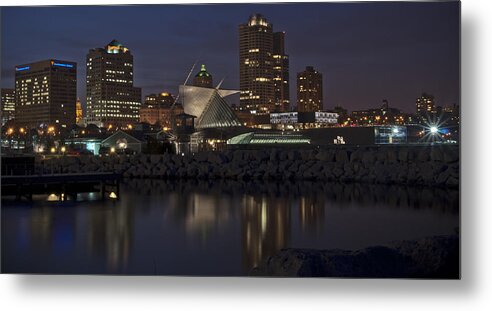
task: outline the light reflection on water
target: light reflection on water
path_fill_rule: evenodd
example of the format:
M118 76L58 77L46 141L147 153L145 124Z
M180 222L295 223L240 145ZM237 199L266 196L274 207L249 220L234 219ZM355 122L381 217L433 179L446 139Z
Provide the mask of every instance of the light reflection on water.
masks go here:
M326 184L311 182L279 183L207 182L170 182L155 180L132 180L123 182L119 200L71 202L52 202L40 201L29 203L2 202L2 268L3 272L50 273L168 274L179 275L245 275L262 260L287 247L328 249L333 248L356 249L402 239L412 239L427 236L456 233L458 225L459 198L456 190L406 188L393 186Z

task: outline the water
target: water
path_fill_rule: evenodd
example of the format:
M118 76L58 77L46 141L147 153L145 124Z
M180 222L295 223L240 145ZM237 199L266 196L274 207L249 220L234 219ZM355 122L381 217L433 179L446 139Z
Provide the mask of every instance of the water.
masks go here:
M326 184L311 182L279 183L205 182L170 182L155 180L133 180L123 182L119 200L94 201L95 194L80 197L78 202L49 202L40 198L33 203L2 200L2 272L10 273L126 274L195 275L247 275L254 266L282 248L357 249L398 240L457 233L459 223L459 195L457 190L407 188L394 186Z

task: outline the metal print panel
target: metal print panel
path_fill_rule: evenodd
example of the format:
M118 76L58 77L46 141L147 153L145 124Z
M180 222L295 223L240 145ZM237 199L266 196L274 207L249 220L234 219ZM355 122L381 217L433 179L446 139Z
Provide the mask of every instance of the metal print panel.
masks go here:
M298 277L460 279L460 52L460 2L343 2L329 3L30 7L1 7L1 63L1 170L1 267L2 273Z

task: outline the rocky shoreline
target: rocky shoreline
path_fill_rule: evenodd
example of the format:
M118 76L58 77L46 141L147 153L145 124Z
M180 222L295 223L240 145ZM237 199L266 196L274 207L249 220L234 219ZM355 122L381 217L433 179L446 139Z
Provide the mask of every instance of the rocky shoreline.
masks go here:
M434 146L336 146L324 149L272 149L250 150L230 150L222 152L203 152L187 156L169 154L155 155L138 154L133 155L88 156L49 158L37 158L36 163L36 173L60 173L105 172L110 171L118 173L127 178L192 179L206 180L213 179L248 180L304 180L338 182L356 182L380 184L394 184L418 186L440 186L454 188L459 188L459 146L438 145Z
M344 277L367 278L427 278L456 279L460 278L459 249L459 238L456 234L451 236L438 236L409 241L398 241L386 245L370 247L355 251L337 250L282 249L275 255L270 257L250 272L251 276L304 277Z

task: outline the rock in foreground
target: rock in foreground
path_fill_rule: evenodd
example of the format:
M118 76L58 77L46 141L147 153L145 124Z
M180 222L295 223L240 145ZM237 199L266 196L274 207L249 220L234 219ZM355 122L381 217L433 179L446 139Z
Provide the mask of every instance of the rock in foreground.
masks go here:
M438 236L418 240L394 242L387 245L371 247L355 251L337 250L283 249L251 271L251 275L256 276L301 277L341 277L364 278L426 278L459 279L459 236Z

